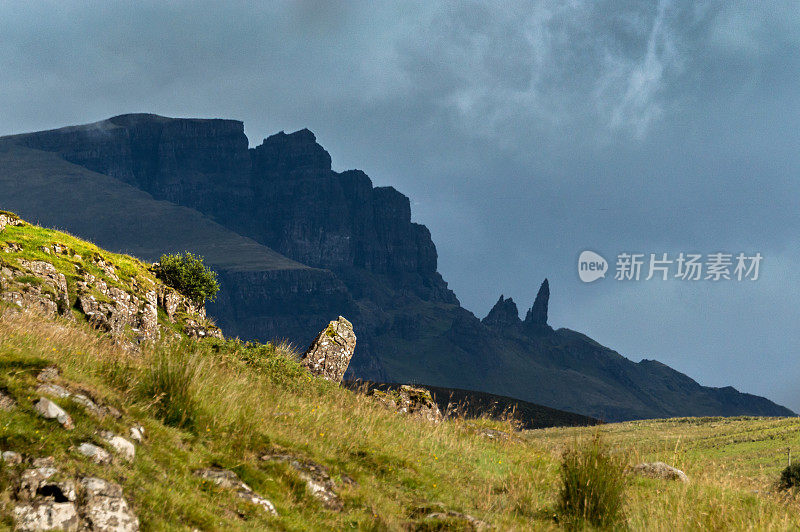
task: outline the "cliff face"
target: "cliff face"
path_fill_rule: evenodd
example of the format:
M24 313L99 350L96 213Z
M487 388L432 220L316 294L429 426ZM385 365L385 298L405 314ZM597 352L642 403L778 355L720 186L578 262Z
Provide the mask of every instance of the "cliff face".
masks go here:
M56 152L66 160L102 174L107 174L159 198L195 209L215 220L305 265L336 271L354 269L389 275L423 299L458 303L436 271L438 257L428 229L412 222L409 199L391 187L374 188L368 176L360 171L332 172L330 155L318 144L312 132L303 130L288 135L282 132L265 139L259 147L249 150L242 122L230 120L170 119L153 114L122 115L95 124L10 137L18 144L39 150Z
M427 228L411 222L410 200L392 187L375 187L362 171L332 172L331 158L309 130L272 135L250 150L240 121L173 119L150 115L125 115L94 124L0 139L0 160L6 171L0 174L0 207L16 211L28 218L68 229L115 249L154 259L161 252L187 249L203 254L220 273L222 292L209 311L227 334L256 339L288 339L303 348L330 319L342 314L354 323L358 343L349 376L387 382L415 382L494 393L610 420L687 415L754 414L787 416L791 412L771 402L732 390L708 388L665 366L645 361L637 364L577 333L564 329L554 330L546 323L550 289L546 279L523 322L514 301L502 297L483 322L462 307L437 270L437 252Z

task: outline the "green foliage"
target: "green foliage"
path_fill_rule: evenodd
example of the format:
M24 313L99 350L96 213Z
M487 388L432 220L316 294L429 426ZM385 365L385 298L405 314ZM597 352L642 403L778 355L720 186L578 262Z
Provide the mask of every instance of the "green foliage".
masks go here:
M202 305L206 300L213 301L219 289L216 272L205 266L202 257L196 256L189 252L183 254L165 254L160 257L158 265L155 270L156 276L169 286L177 290L189 298L197 305Z
M611 526L620 521L622 514L623 499L625 490L624 461L611 453L597 431L593 438L581 445L575 445L564 453L560 473L561 485L557 509L560 519L569 526L578 527L585 522L595 526Z
M798 487L800 487L800 463L793 463L785 468L782 472L780 477L779 486L780 489L788 489Z
M190 342L185 341L162 347L155 352L151 364L145 368L137 386L137 391L140 398L149 403L156 416L169 425L181 428L193 429L200 413L200 404L197 383L203 370L203 360L196 352Z

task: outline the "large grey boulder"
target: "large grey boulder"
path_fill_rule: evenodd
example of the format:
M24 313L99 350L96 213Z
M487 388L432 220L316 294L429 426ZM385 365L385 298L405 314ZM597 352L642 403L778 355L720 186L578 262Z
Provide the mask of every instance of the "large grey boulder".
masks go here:
M356 346L356 337L351 323L340 315L337 320L331 321L327 327L321 331L301 359L301 363L313 374L334 382L341 382L351 360Z
M641 463L629 469L631 473L651 478L667 480L673 480L688 483L690 478L682 471L663 462L653 462L651 463Z

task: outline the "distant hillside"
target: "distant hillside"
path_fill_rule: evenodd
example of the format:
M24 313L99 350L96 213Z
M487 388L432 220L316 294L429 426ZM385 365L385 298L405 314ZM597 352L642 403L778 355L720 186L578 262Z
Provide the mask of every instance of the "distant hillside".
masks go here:
M766 399L727 388L707 388L664 365L646 360L636 363L578 333L565 329L553 330L546 321L551 288L546 282L522 321L515 302L502 298L483 321L464 309L437 270L437 250L426 227L411 221L410 199L391 187L373 187L370 177L358 170L333 172L329 155L309 130L273 135L251 150L241 122L230 120L176 119L144 114L118 116L98 123L2 138L0 144L10 145L0 168L0 206L99 241L113 250L129 250L148 257L158 249L197 248L221 269L222 297L208 309L227 334L264 340L284 337L303 347L332 318L342 314L353 322L359 340L348 377L380 382L410 382L496 394L608 421L692 415L794 415L791 411ZM114 199L121 188L146 192L147 206ZM194 210L175 210L176 216L150 207L152 199ZM72 186L79 190L80 203L70 200ZM50 170L60 158L63 165L58 173ZM101 221L108 219L115 229L107 230Z

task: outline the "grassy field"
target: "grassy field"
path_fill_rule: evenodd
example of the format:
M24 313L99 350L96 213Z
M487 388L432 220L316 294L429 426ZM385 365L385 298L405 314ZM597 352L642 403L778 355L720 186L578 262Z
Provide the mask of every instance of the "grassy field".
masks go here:
M558 529L555 513L560 460L563 450L592 435L597 428L544 429L513 434L508 440L491 440L479 435L486 426L509 432L512 428L496 421L453 419L436 426L386 410L371 399L308 376L283 348L244 346L235 342L188 342L148 347L140 354L125 351L82 325L6 311L0 319L0 385L20 402L16 411L0 413L0 447L34 457L52 455L64 471L103 476L121 483L145 530L338 530L469 529L464 521L429 522L415 515L418 506L434 503L478 517L501 530ZM794 498L778 492L773 486L785 462L785 448L800 449L800 421L795 419L713 418L633 422L600 426L603 438L630 462L661 460L683 469L693 481L687 485L640 478L629 479L624 506L624 527L636 530L732 530L795 529L800 527L800 508ZM78 404L65 403L78 428L69 432L36 416L31 408L38 369L55 362L62 369L64 381L89 391L94 398L123 410L122 420L98 420L86 414ZM98 427L124 434L132 423L143 423L147 434L132 465L94 466L68 448L84 441L95 441ZM336 483L345 508L340 512L325 510L286 464L262 461L261 455L277 452L292 453L327 465L334 479L351 476L358 484ZM212 465L229 468L276 506L280 517L271 517L225 490L204 485L191 471ZM0 472L4 525L10 527L12 469ZM170 404L187 414L179 419L168 416Z

